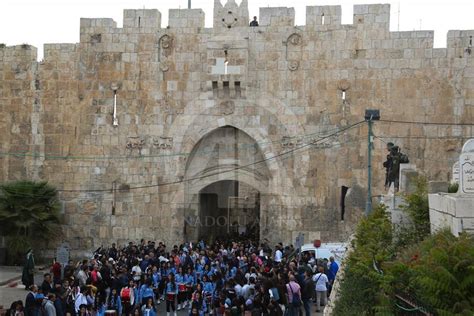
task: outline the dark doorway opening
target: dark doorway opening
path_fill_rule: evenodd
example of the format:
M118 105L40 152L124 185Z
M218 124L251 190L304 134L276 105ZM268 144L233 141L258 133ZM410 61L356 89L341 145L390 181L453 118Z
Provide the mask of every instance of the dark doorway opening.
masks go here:
M223 180L211 184L202 189L199 193L199 212L198 231L199 238L211 243L217 240L233 240L250 239L258 241L260 227L259 223L260 217L260 195L259 191L248 185L242 182L231 180Z

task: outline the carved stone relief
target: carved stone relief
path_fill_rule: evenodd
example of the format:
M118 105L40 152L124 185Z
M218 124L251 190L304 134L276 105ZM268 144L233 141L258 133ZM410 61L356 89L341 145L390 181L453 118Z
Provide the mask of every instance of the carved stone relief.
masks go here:
M173 39L170 35L166 34L160 38L160 47L163 49L170 49L172 46Z
M169 61L165 58L160 62L159 67L162 72L167 72L169 69L170 65Z
M174 38L168 34L164 34L159 40L159 56L158 56L160 64L160 70L164 71L168 70L168 67L164 66L162 66L162 62L166 64L168 62L167 58L172 54L172 50L174 42ZM162 70L165 69L167 70Z
M302 139L300 138L296 138L292 137L284 136L281 141L282 147L285 149L292 149L301 145L302 143Z
M294 71L298 69L299 67L299 61L293 60L289 61L288 62L288 68L290 71Z
M153 140L153 146L156 148L164 150L173 148L173 138L171 137L165 137L162 136L158 137L154 137Z
M134 137L129 137L126 145L126 149L132 151L136 149L138 149L138 150L141 155L141 150L142 150L145 144L145 139L142 138L138 136Z
M300 45L302 42L302 36L300 34L294 33L288 37L287 42L288 43L295 46Z
M223 25L228 28L230 28L236 24L238 20L238 19L233 12L229 10L226 15L222 18Z

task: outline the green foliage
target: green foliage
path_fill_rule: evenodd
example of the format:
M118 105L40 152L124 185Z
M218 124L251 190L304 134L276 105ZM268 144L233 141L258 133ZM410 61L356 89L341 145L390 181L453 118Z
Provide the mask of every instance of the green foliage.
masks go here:
M384 209L380 206L368 217L361 220L357 228L353 244L354 248L347 259L344 278L341 282L339 296L335 306L334 315L403 315L408 311L417 309L410 307L405 309L403 302L398 301L395 294L409 297L418 301L418 306L426 309L438 315L455 316L474 315L474 236L465 234L455 238L448 229L429 236L429 222L426 218L427 203L426 199L426 186L421 179L415 193L408 196L407 210L412 218L414 225L394 233ZM419 234L415 229L425 229L428 222L428 229Z
M24 262L23 261L24 256L28 249L32 247L30 240L24 236L8 236L6 239L6 244L8 245L8 249L7 264L9 265L13 265Z
M411 266L416 275L412 280L411 286L418 297L435 308L438 313L444 315L473 315L474 309L474 238L464 233L458 238L452 235L449 230L443 230L434 235L422 242L417 249L419 253L418 258Z
M456 183L450 183L448 187L448 193L457 193L459 188L459 184L455 182Z
M407 236L399 236L407 238L406 242L415 243L420 241L430 234L430 229L429 210L427 188L427 180L421 176L416 179L416 188L414 192L405 196L406 205L402 208L409 216L413 224L412 229L401 233L409 234Z
M377 310L377 315L386 314L384 307L378 307L380 302L386 299L383 290L386 282L384 274L380 270L384 262L391 257L390 248L392 241L392 232L391 223L385 211L385 207L377 206L371 214L367 218L363 218L358 225L354 242L354 250L348 258L347 264L344 274L344 279L341 285L339 298L335 306L334 315L374 315Z
M22 252L29 246L37 242L46 241L54 237L58 234L59 212L59 206L56 189L45 182L20 181L11 183L0 185L0 227L2 227L2 234L8 237L8 249L14 253Z

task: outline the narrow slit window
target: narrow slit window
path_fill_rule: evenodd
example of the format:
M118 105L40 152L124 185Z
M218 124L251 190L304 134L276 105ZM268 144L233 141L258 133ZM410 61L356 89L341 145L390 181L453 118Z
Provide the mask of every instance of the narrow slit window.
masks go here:
M218 96L218 83L217 81L213 81L212 84L213 96L216 97Z
M342 185L341 190L340 204L341 212L341 221L344 221L345 213L345 199L349 189L349 187L343 186Z
M118 126L117 109L117 90L113 90L114 94L113 107L113 126Z
M235 87L236 97L239 98L241 97L241 85L240 81L237 81L234 83Z
M224 96L228 97L230 93L229 88L230 90L230 86L229 81L224 81L223 84Z
M324 25L325 25L325 17L324 12L321 17L321 24Z

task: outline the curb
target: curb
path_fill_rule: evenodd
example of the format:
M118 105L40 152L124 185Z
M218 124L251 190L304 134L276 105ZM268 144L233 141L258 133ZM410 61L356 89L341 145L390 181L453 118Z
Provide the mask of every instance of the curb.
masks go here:
M19 275L14 277L7 280L0 280L0 286L4 286L9 284L10 283L18 280L20 285L21 283L22 274L20 273ZM41 272L45 271L44 270L49 268L49 265L41 265L36 271L36 273Z
M21 276L22 278L21 274L13 278L6 280L4 280L0 281L0 286L4 286L12 282L17 281L21 281Z

